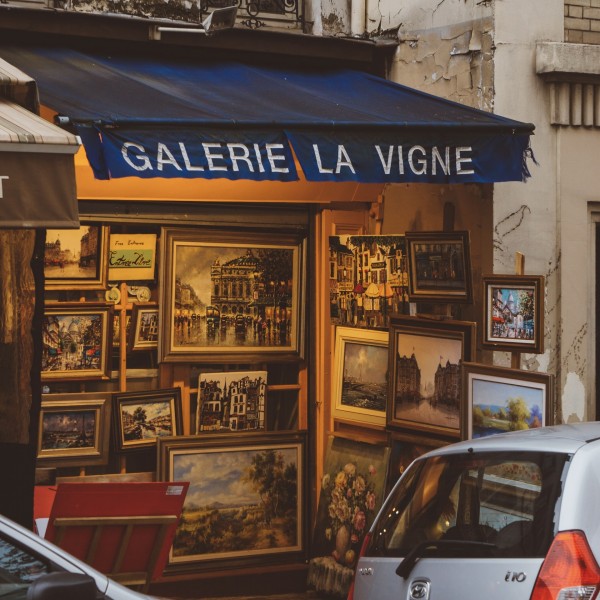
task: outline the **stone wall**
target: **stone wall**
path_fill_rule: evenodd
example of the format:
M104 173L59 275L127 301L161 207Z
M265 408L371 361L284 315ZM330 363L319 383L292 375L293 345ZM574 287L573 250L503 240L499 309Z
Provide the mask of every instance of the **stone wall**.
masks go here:
M565 0L565 42L573 43L600 44L600 0Z

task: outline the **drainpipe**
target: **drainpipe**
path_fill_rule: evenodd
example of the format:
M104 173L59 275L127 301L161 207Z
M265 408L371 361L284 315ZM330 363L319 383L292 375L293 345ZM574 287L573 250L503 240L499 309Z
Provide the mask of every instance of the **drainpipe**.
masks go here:
M366 20L367 0L351 0L351 8L350 21L351 35L354 37L362 37L366 32Z

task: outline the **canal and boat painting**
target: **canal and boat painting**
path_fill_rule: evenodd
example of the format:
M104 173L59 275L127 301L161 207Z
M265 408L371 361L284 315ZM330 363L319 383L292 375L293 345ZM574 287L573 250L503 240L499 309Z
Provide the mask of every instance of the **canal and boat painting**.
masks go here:
M461 400L461 366L464 361L473 360L475 328L475 323L459 321L440 321L418 317L397 316L392 318L390 333L393 376L388 413L388 425L445 434L459 437L461 433L461 421L464 404Z

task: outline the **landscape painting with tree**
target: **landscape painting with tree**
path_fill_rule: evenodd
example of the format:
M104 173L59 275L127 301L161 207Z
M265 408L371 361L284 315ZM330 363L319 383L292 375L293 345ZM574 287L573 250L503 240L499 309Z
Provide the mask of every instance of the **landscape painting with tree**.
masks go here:
M475 323L460 321L437 321L419 317L395 316L391 320L390 335L390 374L392 379L387 421L389 425L453 436L460 436L461 418L464 407L462 400L461 371L462 362L474 359L474 347Z
M405 235L341 235L329 237L330 315L332 322L343 326L370 327L388 327L390 313L408 313L409 308L408 293L408 266Z
M553 378L550 374L469 363L463 363L463 374L464 394L468 401L468 409L466 413L465 434L468 439L487 436L498 433L536 428L551 424L552 388Z
M266 235L212 231L206 232L167 229L163 235L165 247L164 256L166 274L162 306L164 314L164 341L161 348L164 361L193 360L222 360L224 354L230 357L235 354L246 356L257 352L276 355L297 354L300 350L300 329L302 241L294 236L272 234Z
M159 439L160 478L169 481L189 481L190 485L185 501L181 521L177 529L170 557L171 566L192 563L212 569L217 562L230 561L253 563L283 560L291 554L302 555L304 543L304 526L302 516L304 488L304 434L247 433L243 435L206 434L200 437Z

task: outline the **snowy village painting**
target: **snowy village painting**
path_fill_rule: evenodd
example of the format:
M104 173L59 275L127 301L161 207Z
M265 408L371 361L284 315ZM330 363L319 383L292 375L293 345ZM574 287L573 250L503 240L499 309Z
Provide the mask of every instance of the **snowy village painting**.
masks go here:
M199 374L198 392L198 399L196 415L196 433L208 431L216 432L223 431L246 431L261 430L265 428L266 393L267 387L267 371L249 371L245 372L203 373Z

